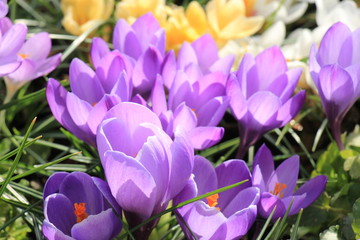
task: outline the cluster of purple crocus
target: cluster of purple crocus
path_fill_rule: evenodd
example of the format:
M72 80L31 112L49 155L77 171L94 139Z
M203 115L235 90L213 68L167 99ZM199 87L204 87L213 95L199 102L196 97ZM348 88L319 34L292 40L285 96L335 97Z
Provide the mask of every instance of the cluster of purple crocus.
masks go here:
M57 54L48 58L51 50L51 40L48 33L42 32L35 34L26 41L27 27L22 24L13 24L9 18L5 17L8 11L7 1L3 0L0 3L0 76L4 78L7 90L7 94L6 101L9 101L19 88L27 82L47 74L55 69L60 64L61 58L61 54Z
M173 51L165 52L165 33L151 14L146 14L130 25L125 20L119 20L115 27L113 37L114 51L101 38L94 38L90 52L93 68L79 59L74 59L70 65L69 77L71 92L67 91L57 80L50 79L46 90L48 102L55 117L63 126L79 138L97 148L107 181L91 177L83 173L58 173L50 178L45 188L43 233L49 239L80 239L85 238L108 239L120 233L122 215L131 229L165 210L171 201L177 204L220 188L245 180L242 185L184 206L176 210L175 214L186 236L190 239L195 235L199 239L237 239L245 235L258 216L266 218L273 212L273 220L283 217L288 209L289 216L295 214L315 201L325 189L327 176L318 176L296 189L300 161L297 155L284 161L276 168L270 151L264 144L256 153L251 171L242 159L249 147L258 141L264 133L285 125L298 114L305 100L305 91L294 92L301 74L301 69L288 69L285 58L278 47L269 48L255 57L246 53L237 71L231 72L234 57L219 58L215 42L210 35L206 35L191 43L184 43L176 55ZM326 34L318 50L315 45L310 54L310 68L337 144L342 148L340 126L345 114L360 95L358 68L359 31L351 32L343 23L336 23ZM217 126L229 108L238 123L241 142L236 159L227 160L215 168L206 158L194 155L194 149L201 150L212 146L220 141L225 129ZM137 239L147 239L160 219L156 219L136 229L132 234ZM104 225L107 230L96 232L92 237L94 224ZM63 206L67 210L58 214L56 204ZM90 191L84 184L91 184Z

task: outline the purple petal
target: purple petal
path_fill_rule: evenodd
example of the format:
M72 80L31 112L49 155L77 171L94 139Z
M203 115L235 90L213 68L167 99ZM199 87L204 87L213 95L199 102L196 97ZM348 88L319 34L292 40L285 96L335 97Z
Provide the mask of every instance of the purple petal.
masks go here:
M6 16L8 12L8 8L9 8L7 4L7 0L1 0L0 3L0 17L2 18Z
M324 36L320 44L318 52L318 60L320 65L323 66L329 64L333 64L338 62L341 50L344 43L347 37L351 36L351 30L344 24L340 22L337 23L331 26Z
M259 84L259 89L263 90L267 89L268 85L268 83L270 83L274 80L281 74L287 71L288 70L286 61L279 47L275 46L267 49L260 54L259 53L255 59L256 63L258 67L258 75L260 80L262 80ZM263 80L267 79L267 81Z
M236 194L234 198L226 205L224 209L220 209L224 215L224 216L229 218L234 214L241 210L246 209L252 206L256 206L257 205L260 198L260 192L258 188L256 187L247 187ZM219 193L221 199L223 193Z
M209 68L210 72L215 72L219 71L223 73L224 75L228 75L231 70L232 67L235 60L235 56L233 55L229 55L224 57L220 59L219 59ZM206 71L205 73L207 73Z
M187 74L182 71L178 71L175 77L174 82L170 90L168 98L168 107L169 109L174 111L182 102L185 102L190 99L193 92L193 88L191 84L188 80L188 78Z
M306 193L306 197L302 203L301 208L305 208L309 206L312 203L321 195L324 190L326 186L327 181L327 177L323 175L320 175L310 180L300 187L294 194L295 195L301 195L305 193Z
M197 126L197 122L196 113L191 109L183 103L176 108L173 114L173 119L174 117L173 123L174 129L182 129L186 131L189 131L193 129Z
M206 34L194 41L191 45L193 48L196 54L200 66L202 71L205 72L209 69L212 64L218 59L218 50L216 44L214 40L210 34Z
M217 206L221 209L225 209L228 205L235 197L240 191L246 188L251 186L251 179L250 172L245 162L241 160L229 160L219 165L215 170L217 175L218 183L218 188L225 187L237 183L241 181L248 180L239 186L233 188L221 193L221 198L218 199L219 205Z
M280 164L277 168L273 174L269 179L267 183L267 188L269 192L274 191L275 189L276 184L286 184L286 186L278 195L285 197L292 195L298 178L299 168L299 156L296 155L289 158Z
M151 95L152 107L153 112L157 114L158 115L160 115L160 113L168 111L167 110L167 105L165 93L164 89L164 85L163 80L161 75L157 75L154 86L153 87Z
M163 60L161 55L157 49L150 46L139 58L134 67L132 78L133 84L136 92L143 93L150 91L153 85L155 80L158 73L160 73L162 61Z
M214 207L210 207L202 201L199 201L194 203L193 207L191 209L187 214L186 218L186 222L193 233L197 236L202 239L210 239L211 237L222 224L226 221L226 217L218 210Z
M44 199L48 196L54 193L58 193L59 191L60 186L63 181L65 177L69 175L69 173L63 172L56 172L50 176L46 182L43 192L43 199Z
M272 218L272 221L276 221L279 217L283 217L285 214L287 209L286 208L284 204L281 200L281 199L276 196L272 195L271 193L265 192L261 194L261 197L258 206L258 213L264 218L266 218L270 215L276 205L276 209Z
M0 63L0 77L2 77L8 74L13 72L20 67L21 63L22 62L12 62L10 63Z
M262 193L267 191L265 182L260 168L259 165L255 165L254 167L253 165L252 178L252 186L257 187L259 188L261 193Z
M25 42L23 46L19 51L19 54L24 54L29 56L27 57L36 61L42 60L46 58L50 53L51 47L51 40L48 33L46 32L41 32L34 35Z
M76 216L74 213L74 207L72 202L63 194L56 193L50 195L45 199L44 204L44 211L45 219L54 225L58 229L65 234L70 236L71 228L76 222Z
M227 109L230 99L229 97L223 97L219 96L214 98L209 101L202 107L197 111L198 119L198 126L215 126L219 124L219 123L222 119Z
M288 82L287 86L281 94L279 95L281 100L283 103L289 99L292 95L298 83L302 73L302 68L293 68L295 69L291 69L286 72L285 77L287 78L287 82Z
M94 71L82 61L76 58L70 63L70 68L69 72L70 76L70 86L73 93L76 94L79 98L84 100L88 102L92 105L97 103L101 99L105 92L99 81L96 76Z
M260 90L260 83L255 60L252 55L248 54L245 54L242 60L238 70L236 74L236 77L239 83L239 86L242 92L243 96L247 99L257 91Z
M46 239L63 240L73 240L75 239L71 237L66 235L58 229L52 224L50 223L46 220L45 219L42 225L42 232L44 235Z
M211 239L215 240L216 239L220 239L226 236L226 239L239 239L247 233L252 226L255 221L257 214L257 209L256 205L252 205L245 209L244 209L229 217L229 219L223 224L221 226L212 237Z
M125 102L130 100L132 96L132 85L130 77L127 75L125 71L122 71L118 77L110 93L110 95L114 95L119 97L120 101Z
M299 113L305 101L306 95L306 90L302 90L293 97L288 100L279 110L277 116L277 121L281 122L281 124L279 124L279 128L285 125Z
M21 24L15 24L3 35L1 39L0 50L0 58L5 58L10 55L14 55L14 57L17 57L17 53L22 46L23 46L27 32L27 28L25 25Z
M228 96L230 97L230 100L229 105L232 113L237 120L239 120L244 117L244 116L247 112L247 103L245 97L244 97L238 81L235 76L236 75L230 75L227 85L226 91Z
M218 187L217 176L214 168L210 162L210 161L205 158L201 156L196 155L194 159L194 164L193 173L195 177L195 181L197 186L198 192L198 196L202 195L209 192L217 189Z
M36 69L36 73L35 78L46 75L54 70L61 62L61 56L63 56L59 53L46 59L39 64Z
M285 198L281 199L284 204L285 208L288 209L290 205L291 201L292 203L291 208L288 214L290 216L291 216L299 212L302 207L303 203L304 202L306 198L306 194L305 193L301 195L299 195L289 196Z
M196 53L194 49L189 43L185 42L184 42L180 49L178 53L178 59L177 65L178 63L178 69L185 70L187 66L193 63L197 65L198 65L198 62Z
M110 50L106 43L102 38L96 37L94 38L93 38L90 51L91 59L94 66L96 69L101 63L102 59L106 54L110 52Z
M133 158L131 158L120 152L107 151L105 155L106 164L104 168L106 177L113 196L114 196L117 201L124 211L136 213L146 218L150 217L156 204L155 200L156 198L156 184L150 173L145 169L146 168Z
M144 51L148 48L149 44L152 44L157 47L157 41L161 41L164 36L160 36L165 34L164 33L160 34L159 39L155 38L154 40L154 34L158 32L158 30L165 31L161 29L160 30L160 25L152 14L153 13L147 13L136 20L132 26L140 43L142 51ZM163 52L164 50L165 45L161 46L159 51ZM165 42L162 43L165 44Z
M197 183L194 181L193 176L195 175L192 175L189 179L186 185L183 189L173 200L173 204L174 206L187 200L194 198L199 195L198 194ZM190 204L187 205L176 210L179 211L182 215L183 213L185 214L189 208Z
M86 203L86 212L90 215L96 214L100 213L103 209L104 204L103 202L103 198L100 192L94 183L91 177L85 173L79 172L73 172L66 177L63 181L60 187L59 192L67 196L71 203Z
M191 139L194 148L199 150L208 148L214 145L219 142L222 138L224 134L224 129L220 127L196 127L189 132L189 136Z
M113 34L113 40L114 48L119 50L121 52L135 59L138 59L142 52L141 45L138 38L137 37L135 32L132 28L124 19L119 19L114 29Z
M264 182L266 182L267 183L270 177L274 171L274 160L272 155L270 151L264 143L257 152L254 158L253 164L253 168L258 165L260 169Z
M122 215L122 210L116 201L116 199L112 196L111 191L108 185L105 181L101 179L96 177L92 177L92 179L94 183L105 199L104 204L104 209L110 208L110 207L114 209L117 215L120 216Z
M35 78L36 76L36 64L33 60L29 59L24 59L19 67L13 72L8 75L8 77L11 81L16 82L24 82L29 81Z
M176 65L175 54L173 50L172 50L168 52L165 57L162 64L162 74L164 81L164 85L168 88L166 89L170 89L173 83L176 73L177 70Z
M121 222L119 220L111 209L107 209L107 210L100 213L96 215L91 215L79 223L75 224L71 230L71 234L75 239L80 240L103 240L112 239L120 233L122 226Z
M80 99L75 95L72 93L68 93L66 99L66 105L70 116L76 125L80 127L83 131L88 132L88 134L93 134L95 138L95 136L96 132L91 132L90 128L87 126L87 122L89 117L89 114L92 108L90 104L87 102Z
M194 150L192 146L189 138L184 134L180 132L176 132L173 144L171 146L171 159L169 159L170 163L170 176L168 188L168 199L169 201L173 198L184 188L188 181L190 177L193 170L194 162Z
M248 123L251 127L250 128L256 129L260 129L264 126L276 124L276 114L281 106L281 102L279 98L270 92L263 91L259 91L250 97L248 101L248 110L251 114L253 121Z

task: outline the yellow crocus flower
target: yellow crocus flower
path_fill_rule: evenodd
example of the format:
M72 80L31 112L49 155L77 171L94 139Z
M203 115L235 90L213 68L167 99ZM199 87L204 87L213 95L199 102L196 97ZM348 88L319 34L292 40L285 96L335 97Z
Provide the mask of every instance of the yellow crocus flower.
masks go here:
M139 17L149 12L151 12L157 20L161 23L166 20L165 7L166 9L165 0L145 0L147 1L141 0L123 0L118 3L116 7L115 16L117 19L122 18L124 18L127 22L131 24Z
M66 30L70 33L75 35L79 35L86 31L93 25L95 20L104 20L108 19L111 15L114 8L114 0L61 0L61 8L64 15L62 22L62 24Z

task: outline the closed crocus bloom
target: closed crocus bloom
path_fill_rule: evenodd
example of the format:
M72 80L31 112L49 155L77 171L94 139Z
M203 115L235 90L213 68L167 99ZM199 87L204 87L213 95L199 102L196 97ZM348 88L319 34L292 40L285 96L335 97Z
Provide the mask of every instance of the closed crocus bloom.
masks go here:
M294 191L299 172L299 157L296 155L289 158L282 163L275 169L274 166L274 160L270 151L264 144L255 155L253 166L252 184L260 189L261 194L261 198L258 204L258 212L262 217L267 218L276 206L276 209L272 219L275 220L280 217L284 216L292 201L292 206L289 212L289 216L293 215L299 212L301 208L306 208L318 198L324 190L327 182L327 177L323 175L318 176L308 181L298 189Z
M123 19L119 19L114 29L113 40L114 48L127 56L133 65L134 71L132 75L132 83L134 87L134 94L138 93L141 94L148 94L153 86L157 74L160 73L162 63L165 51L165 33L164 29L161 29L159 24L152 14L148 13L137 19L131 26Z
M246 54L243 59L236 74L230 75L227 86L227 94L231 97L230 106L233 115L238 121L239 129L239 133L241 140L237 156L239 159L243 156L251 145L252 145L267 131L284 126L286 124L298 114L305 100L305 92L304 90L292 96L302 71L297 68L288 70L286 60L278 47L272 47L262 52L254 58L250 54Z
M105 240L112 239L121 232L122 225L119 219L122 213L120 208L111 194L107 183L98 178L89 176L85 173L79 172L68 173L64 172L57 172L50 176L44 187L44 211L45 219L42 225L42 231L46 239L52 240L69 239L88 239Z
M27 32L27 27L22 24L13 24L9 18L1 18L0 21L0 77L4 76L14 71L20 66L21 62L21 57L17 55L20 50L24 43Z
M327 32L321 42L319 48L314 45L311 50L309 60L309 64L310 72L318 91L335 140L340 150L344 148L341 138L341 124L346 114L354 103L360 96L360 81L358 73L359 71L360 55L357 54L360 48L360 28L353 32L345 25L340 22L333 25Z
M193 166L193 149L188 139L181 133L177 134L173 140L162 130L160 121L156 114L147 108L141 105L128 102L124 102L117 105L110 110L100 126L97 136L97 144L102 165L112 194L123 210L127 221L131 228L139 224L146 219L153 215L165 210L168 204L184 187L190 178ZM152 229L156 225L157 219L133 233L136 239L147 239Z
M177 212L185 222L187 226L180 221L179 222L186 236L190 239L192 239L191 235L188 229L199 239L225 240L238 239L245 235L255 221L257 214L257 206L260 195L259 189L255 187L251 187L251 182L247 181L239 186L211 196L178 209ZM175 198L174 203L176 204L195 197L238 182L246 180L250 180L250 173L245 162L241 160L230 160L226 161L214 169L210 162L206 159L200 156L196 156L194 160L194 168L193 173L194 179L189 181L185 189Z
M243 0L212 0L207 3L206 8L206 13L211 33L214 38L219 46L222 46L229 40L241 38L249 36L257 32L262 26L264 22L264 17L258 16L246 17L246 5Z
M136 21L136 19L144 15L149 12L151 12L157 20L161 23L165 20L166 16L165 11L166 6L165 4L165 0L149 0L145 1L141 0L123 0L116 4L116 6L115 17L119 19L119 18L123 18L124 19L129 23L131 24Z
M98 127L106 113L111 107L122 101L129 101L132 94L132 89L127 72L132 72L128 68L131 64L126 64L127 60L117 51L105 53L101 56L101 44L98 45L99 42L95 41L92 51L92 55L97 60L93 61L96 68L95 71L79 59L74 59L70 64L70 71L69 75L70 85L72 92L68 92L61 84L54 79L50 79L47 86L46 95L51 110L54 116L60 123L64 127L82 140L96 147L95 137Z
M63 12L64 16L62 23L65 29L72 34L77 35L81 34L87 30L98 20L107 20L111 15L114 8L114 0L61 0L61 8Z

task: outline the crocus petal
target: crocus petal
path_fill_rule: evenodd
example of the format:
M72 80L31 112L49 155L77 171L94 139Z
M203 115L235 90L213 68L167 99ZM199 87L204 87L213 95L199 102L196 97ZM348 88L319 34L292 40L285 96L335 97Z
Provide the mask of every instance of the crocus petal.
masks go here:
M23 46L19 51L19 53L23 54L28 55L29 58L34 60L37 61L44 59L49 55L51 48L51 40L48 33L46 32L41 32L34 35L25 42Z
M96 177L92 177L92 179L94 183L105 199L105 200L104 204L106 205L110 204L104 208L110 207L114 209L117 215L121 216L122 212L120 207L116 201L116 199L111 195L111 191L108 185L105 181L101 179Z
M274 190L277 183L284 184L286 184L286 188L284 188L281 192L283 193L283 197L286 197L292 195L298 178L299 168L299 156L296 155L289 158L280 164L270 178L267 184L267 188L269 192Z
M206 34L194 41L191 45L193 48L196 54L200 67L203 72L206 72L207 68L208 70L212 64L218 59L218 50L216 44L216 43L210 34Z
M288 209L290 205L291 202L292 204L290 210L288 214L290 216L295 214L299 212L303 205L304 200L305 202L306 197L306 193L304 193L300 195L295 195L289 196L285 198L281 199L284 204L285 208Z
M59 188L65 177L69 175L69 173L63 172L56 172L49 177L44 187L43 193L43 197L44 199L51 194L60 192L59 191Z
M79 223L75 224L71 230L71 234L75 239L80 240L102 240L113 239L121 230L122 225L121 223L114 213L111 208L110 208L96 215L91 215Z
M247 187L236 194L234 198L222 209L221 210L225 217L230 217L235 213L242 210L247 208L252 205L255 206L257 205L260 198L260 192L258 188L256 187ZM219 194L221 199L225 192Z
M48 58L41 62L41 64L37 66L36 73L34 77L35 78L46 75L47 74L53 71L61 62L61 53L57 54Z
M267 191L266 186L266 184L260 168L259 165L253 165L252 178L252 186L257 187L259 188L261 192L265 192Z
M185 70L187 66L193 63L196 63L194 64L198 65L197 57L196 53L194 49L189 43L185 42L181 47L178 54L178 60L177 65L178 63L178 69Z
M218 207L223 210L235 197L240 191L246 188L251 186L251 181L250 172L245 162L241 160L229 160L219 165L215 170L217 175L218 183L218 188L224 187L246 180L248 180L241 185L234 188L228 190L222 193L221 198L218 199L219 204Z
M281 127L285 125L298 114L303 105L305 101L306 94L305 90L302 90L293 97L291 98L282 106L280 108L277 115L277 121L279 121L279 127Z
M97 214L101 212L103 207L103 198L90 176L84 173L80 172L73 172L66 177L63 181L60 187L60 191L59 192L67 196L72 203L86 203L86 212L90 215Z
M193 172L198 191L198 195L202 195L206 193L217 189L218 184L217 177L215 170L211 163L206 158L197 155L194 159L194 165Z
M57 193L49 195L45 200L44 203L44 214L46 219L55 226L66 235L70 235L72 226L76 223L76 216L74 213L74 207L72 202L65 196L62 194ZM61 208L58 207L61 206Z
M80 99L74 94L72 93L68 93L66 99L66 103L67 109L71 117L75 124L81 128L82 130L87 131L90 135L91 133L89 127L88 129L87 123L88 117L92 107L89 103ZM96 131L91 134L95 135Z
M284 204L281 200L281 199L276 196L272 195L271 193L266 192L262 193L261 192L261 197L258 206L258 212L263 218L267 218L270 215L276 205L276 209L272 218L272 221L276 221L279 217L283 217L287 210Z
M110 52L110 50L106 43L102 38L96 37L94 38L93 38L90 51L91 59L94 66L96 68L101 64L101 60L106 54Z
M16 24L8 30L2 38L1 40L0 49L0 57L5 57L12 54L16 55L19 49L23 46L24 42L27 32L27 28L25 25L21 24Z
M158 22L152 14L153 13L147 13L137 19L132 26L135 32L137 37L140 41L141 49L144 51L148 46L150 44L154 34L160 29L160 26Z
M351 36L351 30L344 24L340 22L339 22L330 27L329 29L324 36L320 44L318 52L318 60L321 66L338 62L338 61L340 54L341 49L342 51L342 46L347 37Z
M131 157L129 157L120 152L107 151L105 155L106 164L104 169L112 194L124 211L136 213L146 218L150 217L153 211L155 204L155 195L157 186L152 176L141 164Z
M229 97L224 97L220 96L214 98L209 101L202 107L197 111L198 119L198 126L216 126L222 119L227 109L230 99Z
M8 75L8 77L11 81L18 82L24 82L32 80L35 77L36 73L36 64L33 60L29 59L24 59L26 60L23 60L20 66L13 72Z
M226 217L218 210L214 207L210 207L202 201L197 201L199 202L195 202L193 206L186 216L186 221L189 227L193 233L201 239L209 239L222 224L226 221Z
M265 182L269 182L268 181L271 175L274 171L274 160L270 151L264 143L257 152L254 158L253 164L253 168L254 167L258 165L260 169L262 176Z
M198 123L197 122L196 113L191 109L183 102L183 103L178 106L175 110L173 114L174 118L173 123L175 131L178 127L178 129L182 129L186 131L189 131L193 129L197 126Z
M195 149L205 149L210 147L214 145L219 142L222 138L224 134L224 129L220 127L198 127L193 129L189 132L189 136Z
M158 115L163 112L166 112L167 110L167 105L165 93L164 88L164 84L161 75L157 75L154 86L153 87L151 95L152 107L153 112L154 112Z
M42 225L42 232L46 238L46 239L59 240L73 240L75 239L71 237L66 235L58 229L52 224L46 220L45 219Z
M295 195L301 195L305 193L306 193L306 197L302 203L300 208L306 208L318 198L324 190L326 186L327 181L327 177L323 175L320 175L310 180L300 187L294 194Z
M229 105L232 113L237 120L239 120L244 117L244 116L247 112L247 105L245 97L243 94L238 81L234 75L230 75L227 85L226 90L227 94L230 98L230 100Z
M236 77L239 83L239 87L241 90L243 95L246 99L250 98L250 96L260 89L260 83L255 60L251 54L245 54L239 66L239 68L236 74Z
M142 52L141 45L134 31L124 19L119 19L114 29L113 36L113 40L114 48L119 50L121 52L135 59L138 59Z
M172 50L168 52L165 57L162 64L162 74L164 82L164 85L168 88L166 89L170 89L173 83L177 69L176 66L175 54L173 50Z

